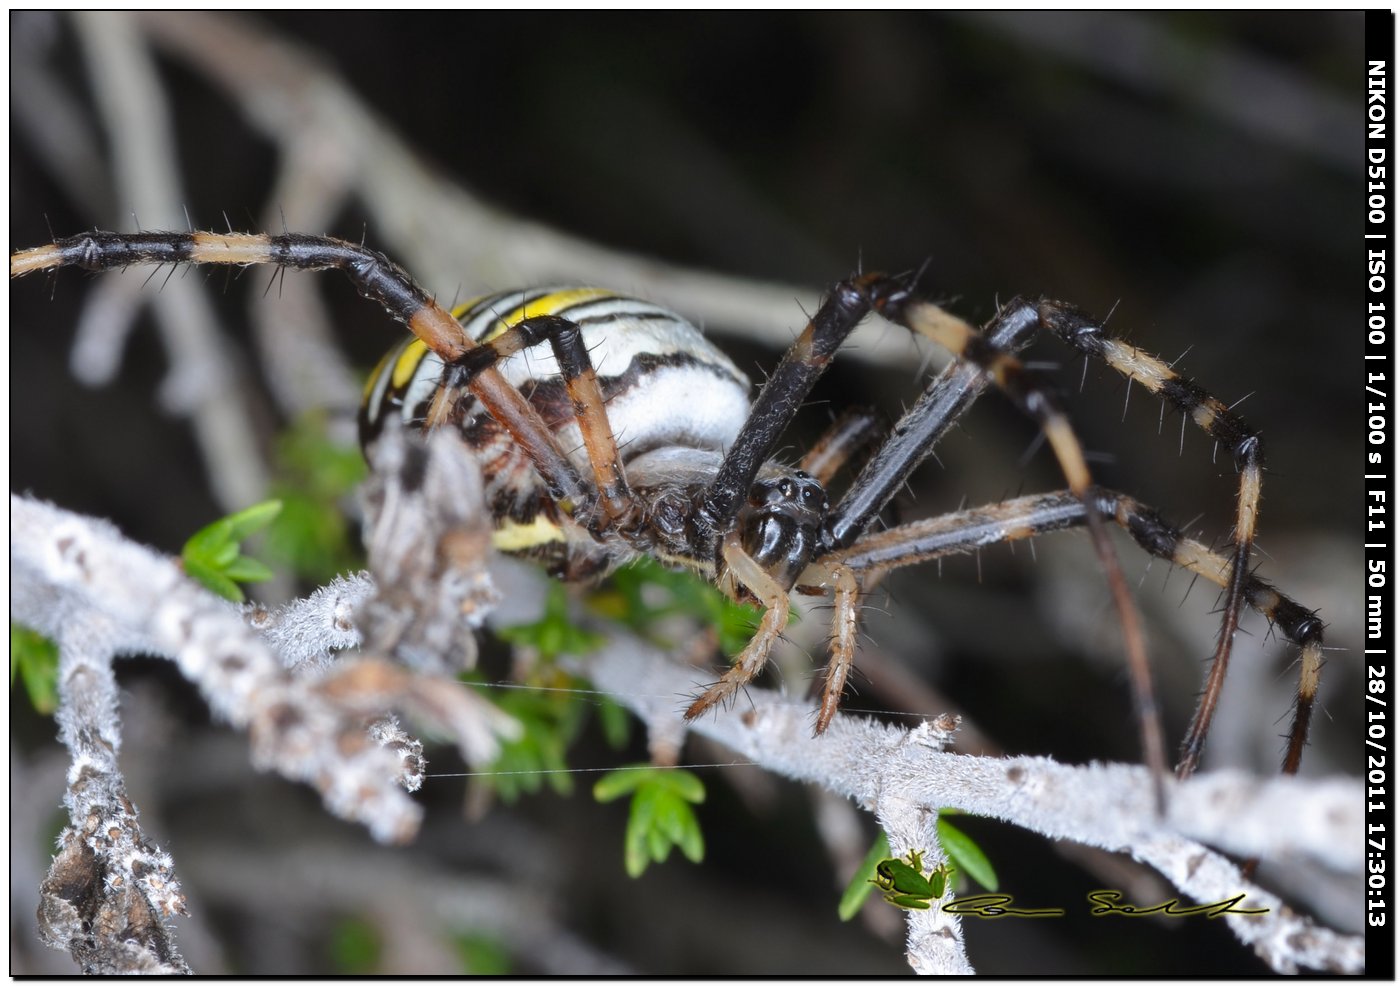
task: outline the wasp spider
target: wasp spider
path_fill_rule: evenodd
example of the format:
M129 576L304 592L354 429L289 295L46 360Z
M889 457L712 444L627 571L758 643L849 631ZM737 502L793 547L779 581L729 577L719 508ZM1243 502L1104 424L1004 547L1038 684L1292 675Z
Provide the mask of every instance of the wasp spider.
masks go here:
M892 569L1069 527L1087 526L1110 584L1123 627L1147 758L1160 779L1165 764L1141 631L1106 531L1109 522L1124 528L1141 548L1224 588L1219 641L1176 768L1180 777L1194 771L1212 720L1243 607L1256 608L1302 650L1301 674L1283 769L1298 769L1322 662L1322 624L1314 614L1281 594L1249 570L1264 460L1259 435L1222 403L1155 357L1108 335L1099 321L1059 301L1013 299L981 331L913 293L907 281L870 272L837 284L753 400L745 374L683 318L656 306L595 288L549 288L495 294L446 312L391 260L358 244L311 235L92 232L13 255L11 276L67 265L97 271L142 264L269 264L303 270L338 269L414 333L383 360L367 385L361 416L361 437L369 444L390 424L456 429L481 458L499 549L536 558L564 579L593 578L640 554L703 573L733 598L757 603L763 612L755 635L730 669L684 712L690 719L731 697L760 672L787 621L790 592L834 595L830 657L815 727L820 734L835 715L855 655L858 606L863 590ZM1094 485L1077 440L1052 389L1015 356L1041 330L1108 365L1171 404L1232 453L1240 476L1232 545L1220 553L1182 535L1146 504ZM1069 488L871 532L875 519L916 467L987 386L996 386L1042 428ZM955 357L883 440L836 503L827 484L853 454L874 441L873 421L859 413L841 418L795 468L772 458L781 436L849 333L871 311L941 344Z

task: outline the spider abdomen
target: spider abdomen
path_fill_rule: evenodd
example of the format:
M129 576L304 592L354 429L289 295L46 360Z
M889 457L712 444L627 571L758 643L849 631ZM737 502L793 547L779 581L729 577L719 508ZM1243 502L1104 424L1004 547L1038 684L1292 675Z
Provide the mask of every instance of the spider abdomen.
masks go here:
M554 315L577 323L593 365L624 463L659 449L677 448L719 453L733 442L749 413L749 380L687 320L659 306L597 288L542 288L498 293L469 301L452 312L477 342L489 342L528 319ZM579 572L578 558L567 564L553 559L571 538L536 469L510 434L468 393L459 407L462 437L480 458L488 501L497 525L496 545L502 550L539 556L562 574ZM444 362L418 339L408 339L387 353L368 381L360 414L361 440L367 446L394 416L409 425L421 425L443 380ZM495 364L505 378L522 392L539 413L581 473L589 466L577 417L556 357L547 341L527 347ZM572 554L591 549L580 543Z

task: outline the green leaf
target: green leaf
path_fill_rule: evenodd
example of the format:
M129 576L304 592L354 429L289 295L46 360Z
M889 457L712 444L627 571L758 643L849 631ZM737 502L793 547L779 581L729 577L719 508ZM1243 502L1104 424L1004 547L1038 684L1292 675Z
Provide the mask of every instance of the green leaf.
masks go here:
M56 644L37 632L12 622L10 626L11 652L11 684L13 688L16 677L20 678L32 706L42 715L51 715L57 706L58 648Z
M649 764L633 764L614 769L595 782L594 795L599 802L607 802L645 786L652 786L684 801L698 804L706 800L703 782L692 772L680 768L659 767Z
M654 825L647 832L648 845L652 859L659 863L664 862L669 855L672 843L662 828L658 825Z
M874 888L872 881L877 863L889 856L889 847L886 835L882 830L843 892L838 908L838 915L843 922L851 920L859 911Z
M190 537L182 548L181 559L186 574L217 594L234 602L241 602L245 599L237 582L261 581L272 577L272 571L256 560L240 555L241 541L270 524L282 509L281 501L269 500L218 520L203 528Z
M971 838L940 815L936 825L941 846L955 867L991 893L998 890L998 879L988 857Z
M245 597L238 585L221 572L217 567L198 556L186 556L182 559L185 573L214 593L232 602L239 603L244 601Z
M703 859L704 845L698 822L685 800L678 799L667 792L667 796L659 800L655 822L656 829L664 834L669 843L679 846L690 861L698 863Z
M239 556L239 543L230 540L219 544L201 558L216 569L223 570L233 564Z
M625 833L624 856L624 862L625 870L630 878L635 879L639 878L645 871L650 862L646 830L635 827L629 823Z
M678 842L679 837L683 835L684 826L681 813L687 811L685 803L677 798L669 791L659 787L653 824L653 829L663 835L668 845Z
M686 858L698 863L704 858L704 843L698 820L689 805L704 799L703 785L690 772L667 768L614 770L595 783L594 794L599 801L611 801L629 792L633 794L624 842L624 863L629 876L636 878L642 874L651 861L662 862L667 859L673 846L679 846ZM690 779L677 781L671 775L685 775Z
M607 803L636 790L638 786L645 782L647 774L651 769L651 765L633 765L616 769L605 774L595 783L593 792L595 800L601 803Z
M620 749L625 746L630 735L631 715L624 707L606 696L601 696L596 705L599 724L605 740L612 749Z
M686 811L683 817L684 823L675 840L684 855L693 863L698 864L704 860L704 838L698 820L691 811Z
M642 784L634 793L630 808L629 825L640 830L645 834L649 833L655 826L658 792L656 788L650 785Z
M256 504L223 519L228 524L230 541L241 542L270 525L282 509L281 501L273 499Z
M226 548L230 541L230 527L226 518L215 521L194 533L185 543L182 554L193 555L203 558L211 558Z
M668 768L657 770L654 782L663 787L685 801L696 804L702 803L705 799L705 789L700 779L690 771L680 769Z
M562 585L551 582L542 619L535 623L503 628L497 632L499 637L514 645L533 647L545 660L552 660L562 654L585 654L599 647L605 639L602 635L585 630L576 626L569 613L567 593Z
M238 582L253 582L266 581L274 577L274 571L256 559L246 556L239 556L224 568L224 576Z

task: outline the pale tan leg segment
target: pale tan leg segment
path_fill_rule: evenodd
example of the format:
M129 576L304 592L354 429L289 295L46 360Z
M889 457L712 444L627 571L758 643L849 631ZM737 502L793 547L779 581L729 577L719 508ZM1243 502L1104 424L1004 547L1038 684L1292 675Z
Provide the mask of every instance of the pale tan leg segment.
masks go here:
M834 608L829 658L820 706L813 733L819 735L825 731L836 714L854 661L860 586L852 570L844 565L834 562L827 570L828 576L834 587Z
M730 699L765 667L772 649L787 624L789 613L788 592L766 573L742 547L738 533L730 532L723 541L722 554L731 576L741 585L756 597L765 610L754 636L734 664L719 681L695 700L685 713L685 719L693 719L718 704Z

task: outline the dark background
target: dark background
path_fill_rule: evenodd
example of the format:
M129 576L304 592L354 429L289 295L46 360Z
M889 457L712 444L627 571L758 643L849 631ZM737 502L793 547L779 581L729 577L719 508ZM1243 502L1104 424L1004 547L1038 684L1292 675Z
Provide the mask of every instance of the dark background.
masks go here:
M430 163L504 209L637 254L751 278L819 288L861 265L899 270L926 265L925 290L976 322L1013 294L1057 296L1111 317L1111 327L1194 377L1262 430L1269 457L1257 560L1264 575L1329 621L1333 651L1305 772L1357 771L1333 755L1354 737L1360 633L1362 18L1360 14L990 14L402 15L279 15L262 23L313 52ZM642 972L901 973L902 947L835 921L836 890L802 790L779 782L746 804L713 775L702 817L711 852L702 868L674 861L633 883L621 873L622 813L588 800L586 780L566 803L548 794L497 815L479 831L526 830L558 861L547 882L560 922ZM1042 538L1036 555L1002 550L891 580L891 618L871 618L871 642L938 687L1006 750L1077 760L1138 758L1121 667L1081 656L1110 622L1084 545ZM89 276L68 272L11 286L11 485L113 520L132 536L170 551L220 511L207 492L187 428L155 407L164 356L149 332L135 334L117 385L85 391L66 374L67 351ZM1058 364L1100 481L1146 500L1208 542L1228 537L1236 476L1208 440L1170 415L1159 436L1157 405L1136 387L1125 416L1123 384L1096 366L1079 393L1080 363L1049 341L1028 358ZM966 922L970 956L980 973L1250 972L1262 969L1221 927L1146 924L1104 930L1086 919L1024 924ZM277 153L196 69L163 61L190 214L199 226L252 227L265 206ZM1035 430L992 396L952 435L897 509L907 519L1062 483L1044 450L1022 462ZM1183 733L1213 631L1213 595L1157 567L1142 582L1171 737ZM82 196L54 181L18 126L12 131L11 244L18 249L91 226L132 228L97 163ZM1267 698L1222 709L1221 763L1268 772L1278 760L1295 655L1250 621L1235 664ZM1017 895L1033 906L1071 903L1099 884L1028 834L968 819ZM892 417L918 394L917 355L900 368L838 360L792 443L803 448L836 406L873 402ZM513 870L454 815L460 791L451 780L428 792L431 822L413 851L470 874ZM61 18L12 15L12 44L30 46L80 106L90 100L81 53ZM298 968L263 968L243 937L252 919L235 907L214 916L231 969L321 972L317 919L296 939ZM380 316L338 283L332 290L353 362L367 369L386 340ZM223 793L274 813L309 796L251 772ZM361 847L362 835L298 810L257 837L296 842L321 825L336 845ZM196 824L172 782L148 809L180 865L183 825ZM740 325L709 328L756 381L779 353L745 341ZM202 730L195 693L170 683L155 701L185 729ZM375 241L375 228L351 205L327 232ZM25 750L50 742L19 701L15 729ZM239 339L242 286L212 293ZM217 836L228 852L253 852L251 831L233 826ZM605 764L617 754L587 746L575 762ZM862 696L872 708L900 707L879 693ZM131 677L142 687L156 672L141 663ZM1124 545L1133 578L1144 568Z

